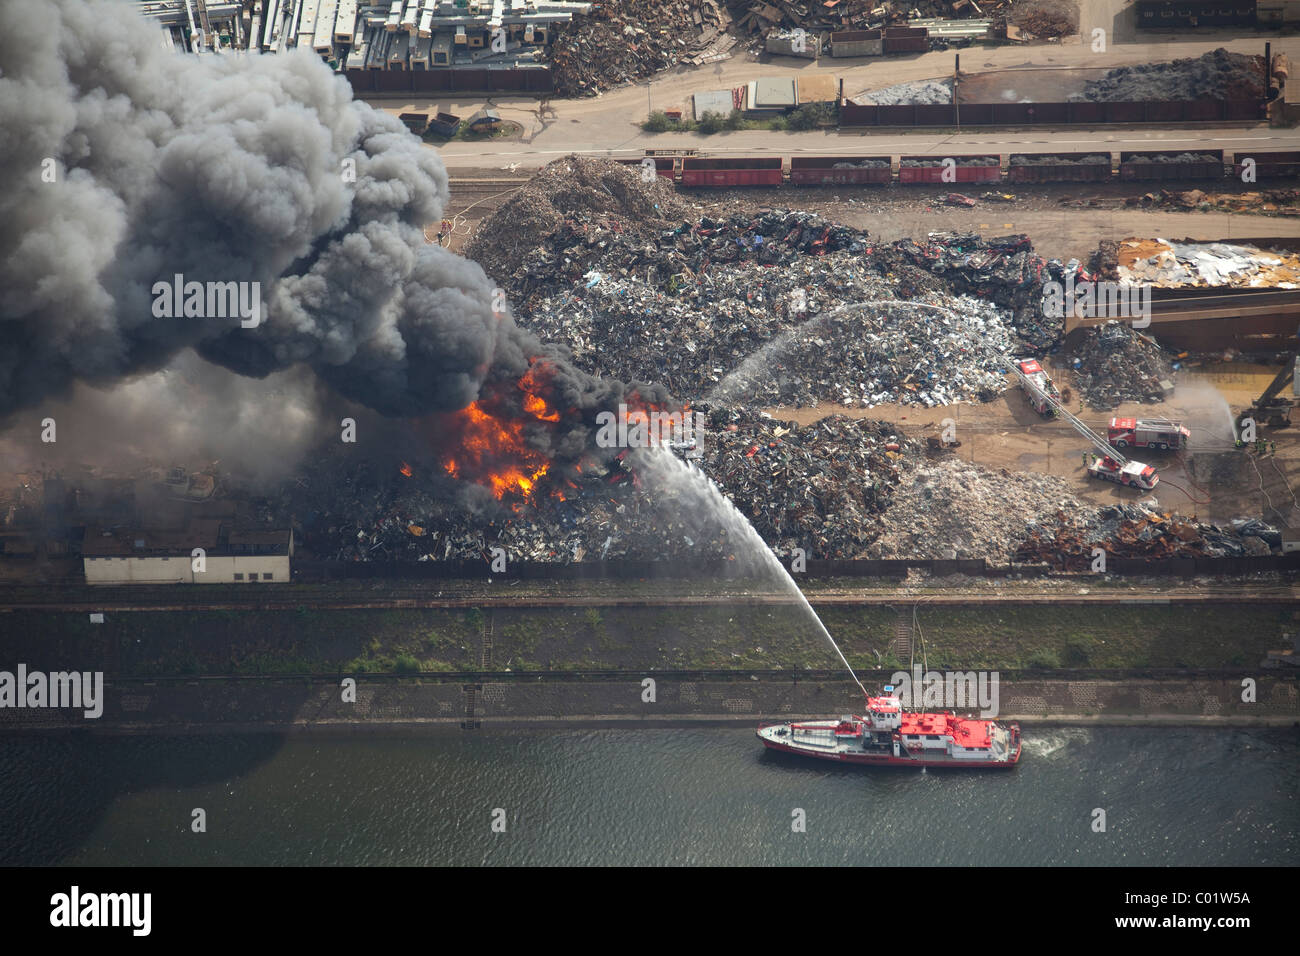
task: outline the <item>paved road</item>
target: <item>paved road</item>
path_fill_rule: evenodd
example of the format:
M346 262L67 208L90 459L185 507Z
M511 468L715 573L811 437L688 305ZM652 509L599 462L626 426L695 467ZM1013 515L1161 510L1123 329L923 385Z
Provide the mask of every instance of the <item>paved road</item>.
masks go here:
M768 131L745 131L705 137L693 134L645 134L638 127L650 107L684 106L695 91L738 85L759 76L837 75L844 78L845 93L906 81L951 75L954 54L939 51L910 58L827 60L796 66L789 57L762 64L752 54L739 54L721 63L685 69L590 99L553 101L554 115L540 116L536 100L530 97L499 97L492 100L503 116L524 126L523 140L482 143L449 143L438 150L450 168L499 168L512 163L531 169L573 152L614 157L633 157L648 147L706 146L710 154L831 155L843 152L946 155L957 141L964 152L976 147L990 151L1185 148L1300 149L1300 131L1259 127L1162 130L1153 128L1089 129L965 132L924 131L775 133ZM978 48L962 51L962 68L967 74L992 69L1110 67L1196 56L1222 46L1236 52L1262 54L1265 37L1261 35L1227 39L1112 45L1101 55L1075 37L1060 45ZM481 100L376 98L369 101L390 112L440 109L467 116L484 104ZM1300 61L1300 37L1271 35L1274 48Z

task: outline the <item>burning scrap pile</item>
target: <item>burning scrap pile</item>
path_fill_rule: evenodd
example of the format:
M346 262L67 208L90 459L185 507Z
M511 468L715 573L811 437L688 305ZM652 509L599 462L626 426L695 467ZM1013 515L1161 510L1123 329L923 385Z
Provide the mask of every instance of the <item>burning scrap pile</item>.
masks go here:
M1127 239L1118 244L1117 271L1122 281L1134 284L1144 283L1159 288L1203 287L1300 289L1300 256L1293 251L1266 249L1251 245L1186 241Z
M722 0L621 0L617 3L595 3L589 14L576 14L559 32L550 51L557 93L562 96L592 96L615 85L649 76L682 63L696 65L724 57L736 40L726 32L732 20Z
M565 223L524 260L528 263L509 286L521 322L544 340L566 344L578 366L590 372L620 376L638 369L679 396L773 404L811 405L821 401L868 406L892 401L930 405L991 397L1005 387L1003 371L1014 345L1006 314L987 299L955 294L950 285L895 254L876 258L866 234L809 214L772 210L756 215L685 222L649 241L588 223Z
M465 509L440 470L408 465L387 472L332 449L311 471L285 484L279 509L308 516L305 544L320 557L348 561L485 560L491 547L503 547L512 560L568 562L618 557L724 559L742 557L715 515L699 514L662 499L662 488L644 488L639 476L645 451L622 451L612 459L582 458L562 481L549 474L524 496L506 495L497 506L485 495L480 508ZM908 444L893 434L892 426L835 416L804 427L751 412L721 407L706 411L705 433L697 438L701 467L741 509L765 540L784 552L801 546L810 557L858 557L879 531L878 516L888 505L898 479L897 465Z
M1124 402L1160 403L1165 397L1161 382L1172 380L1172 364L1158 346L1145 338L1125 322L1112 321L1102 325L1085 329L1071 357L1079 391L1090 407L1100 410L1114 409Z
M1281 551L1280 531L1258 519L1235 521L1228 527L1185 520L1176 515L1163 513L1151 506L1136 503L1108 506L1071 515L1061 512L1049 519L1037 522L1015 549L1015 560L1022 562L1044 562L1069 571L1087 571L1092 567L1094 547L1103 547L1109 556L1138 558L1245 556L1262 556Z
M1222 47L1197 58L1178 59L1171 62L1121 67L1109 71L1101 78L1087 83L1083 91L1069 96L1073 101L1106 102L1181 101L1204 100L1261 100L1264 92L1264 59L1260 56L1231 53Z

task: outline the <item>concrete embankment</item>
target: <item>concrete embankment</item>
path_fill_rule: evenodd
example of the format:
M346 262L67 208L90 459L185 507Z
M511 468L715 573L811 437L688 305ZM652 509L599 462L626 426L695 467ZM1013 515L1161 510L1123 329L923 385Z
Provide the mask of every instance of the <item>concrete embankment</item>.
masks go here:
M108 733L297 732L423 731L502 726L676 726L692 724L751 724L794 717L834 715L859 708L860 694L850 681L767 680L686 681L629 673L627 681L586 681L545 678L469 684L428 679L357 681L354 700L349 700L342 679L210 679L106 682L103 717L90 721L74 710L0 709L0 731L75 730ZM1243 701L1243 676L1203 679L1074 681L1026 680L1000 683L998 718L1036 724L1190 726L1300 725L1300 698L1294 678L1255 677L1255 701ZM654 679L653 701L649 700L647 677Z

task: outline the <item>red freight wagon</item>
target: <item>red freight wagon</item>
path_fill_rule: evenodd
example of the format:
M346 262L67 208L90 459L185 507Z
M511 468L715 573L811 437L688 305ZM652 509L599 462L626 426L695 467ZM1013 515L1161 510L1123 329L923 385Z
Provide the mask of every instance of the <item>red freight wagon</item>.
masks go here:
M1184 151L1149 151L1120 153L1119 179L1129 181L1168 181L1224 178L1222 150L1195 149ZM1202 158L1192 161L1178 161L1177 158L1190 153Z
M955 183L993 183L1001 181L1000 156L960 156L948 157L926 156L904 156L900 161L899 182L905 184L951 184L943 178L945 167L942 162L944 158L954 159L956 165L953 170ZM936 164L931 166L909 165L923 162ZM981 165L971 165L976 161L982 161Z
M1235 153L1235 178L1241 182L1245 158L1254 159L1256 180L1288 178L1293 179L1300 176L1300 152L1255 152L1244 151Z
M781 186L783 174L781 158L742 158L708 159L688 157L683 161L682 184L686 186L706 186L717 187L740 186Z
M1108 181L1111 176L1111 160L1108 154L1014 154L1009 157L1008 181L1012 183L1084 182Z
M654 165L657 175L663 177L671 179L675 178L674 160L670 157L645 157L653 160ZM625 165L639 167L643 164L643 159L621 159L616 162Z
M791 159L790 180L793 185L854 184L889 184L892 178L890 157L849 156L845 157L796 157Z

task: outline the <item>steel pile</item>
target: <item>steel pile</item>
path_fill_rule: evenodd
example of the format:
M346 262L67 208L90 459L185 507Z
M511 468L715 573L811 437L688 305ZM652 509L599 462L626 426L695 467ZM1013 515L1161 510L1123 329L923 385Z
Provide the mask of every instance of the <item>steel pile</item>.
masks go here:
M1159 403L1165 398L1160 382L1172 380L1173 372L1171 362L1156 345L1144 338L1127 323L1114 321L1082 331L1081 339L1070 357L1075 373L1078 390L1090 407L1100 410L1113 409L1126 402Z
M662 499L638 477L635 453L622 452L608 461L584 460L578 480L541 485L531 498L494 502L485 495L473 500L441 475L417 470L410 479L327 449L311 470L286 483L268 513L303 515L305 545L318 557L343 561L405 561L488 560L491 547L504 547L509 559L566 563L607 558L741 560L715 516L680 512L677 501ZM878 516L887 508L898 483L898 462L911 445L886 424L834 415L805 427L745 409L699 406L708 415L698 463L780 554L803 547L808 557L845 558L860 557L881 528Z
M715 398L755 405L814 405L824 402L867 407L888 402L930 406L991 398L1005 388L1006 361L1017 346L1009 315L992 301L992 287L1004 281L1021 282L1029 255L1026 250L953 250L939 238L925 248L874 247L866 234L806 213L771 210L755 215L684 222L649 241L593 222L567 221L530 255L509 286L518 321L545 340L566 345L578 366L594 374L660 382L681 399ZM923 272L908 261L912 255L937 273L953 270L943 278ZM955 290L959 275L975 295Z

